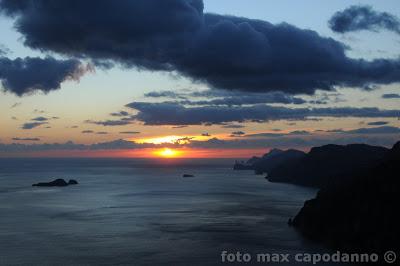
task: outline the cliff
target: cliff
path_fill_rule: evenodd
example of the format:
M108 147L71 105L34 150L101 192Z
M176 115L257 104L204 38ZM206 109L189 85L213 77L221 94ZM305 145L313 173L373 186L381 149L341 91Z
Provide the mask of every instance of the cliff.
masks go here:
M332 184L320 190L315 198L305 202L304 206L291 223L308 238L324 243L334 248L343 250L376 252L397 249L400 236L400 218L397 214L399 207L400 180L398 174L400 170L400 141L377 162L370 165L368 170L351 177L342 182Z
M323 187L332 183L340 182L347 178L366 171L372 166L377 164L385 155L388 151L388 148L367 145L363 144L337 145L330 144L324 146L312 148L307 154L278 165L270 170L268 176L268 180L272 182L284 182L308 186L319 187Z

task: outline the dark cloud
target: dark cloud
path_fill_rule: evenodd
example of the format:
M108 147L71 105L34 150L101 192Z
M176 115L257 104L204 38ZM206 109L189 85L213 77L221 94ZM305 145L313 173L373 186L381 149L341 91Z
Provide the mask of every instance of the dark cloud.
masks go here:
M343 33L363 30L378 31L382 29L388 30L400 34L400 20L393 15L386 12L379 12L374 10L369 6L352 6L342 11L336 12L333 16L329 21L329 25L332 30L336 32Z
M140 132L136 131L121 131L123 132L119 132L119 134L140 134Z
M131 115L127 112L125 111L120 111L118 112L112 113L109 115L117 117L123 117Z
M392 93L390 94L384 94L383 93L382 98L387 99L396 99L400 98L400 94L396 94Z
M342 43L330 38L323 37L314 31L301 29L285 23L275 25L265 21L237 17L203 13L203 2L199 0L152 0L120 1L98 0L95 5L89 1L71 0L1 0L0 7L3 13L15 19L15 27L23 36L25 45L32 48L82 58L89 58L102 66L117 63L123 66L152 70L175 71L196 81L202 82L213 88L261 92L278 91L295 94L302 93L312 94L316 89L330 90L337 86L363 87L375 84L387 84L400 81L400 62L396 59L378 59L371 61L349 58Z
M232 122L249 122L247 121L262 122L276 120L291 120L320 119L312 117L400 117L400 110L383 110L376 108L354 108L350 107L332 108L290 108L265 105L243 106L239 107L215 106L193 107L189 108L178 104L164 103L133 102L125 106L138 110L138 113L131 118L140 121L147 125L189 125L212 124L218 124Z
M126 119L124 118L120 120L110 120L100 121L86 120L85 123L93 124L97 125L108 126L121 126L128 125L132 123L132 120L130 119Z
M126 141L122 139L108 142L104 142L86 145L84 144L77 144L71 141L64 143L57 143L49 144L51 143L39 144L0 144L0 152L16 152L39 151L52 151L75 150L83 151L86 150L106 150L129 149L148 148L157 147L157 145L145 143L146 144L137 143L130 141ZM162 148L168 146L168 144L163 144ZM169 144L172 146L174 144Z
M171 128L176 129L185 128L189 126L183 125L179 125L181 126L174 126Z
M15 137L11 139L14 141L40 141L40 138L21 138Z
M245 126L240 124L225 124L221 126L223 127L221 128L229 128L233 129L237 128L235 129L241 128L245 128Z
M180 138L174 141L174 144L181 145L189 144L194 138L195 137L182 137L184 138Z
M38 127L42 125L49 124L48 120L49 121L51 119L59 119L58 117L54 117L48 118L43 116L39 116L34 118L33 119L32 117L31 122L27 122L22 125L22 129L32 129ZM49 126L45 127L48 128L52 128Z
M280 92L275 92L271 93L261 94L257 93L249 95L241 94L233 96L222 98L210 100L196 101L181 101L180 103L187 105L222 105L233 106L237 105L237 106L249 104L271 103L292 104L303 104L308 103L303 99L298 97L294 97L290 95Z
M92 130L84 130L80 133L85 134L90 134L95 132Z
M172 91L151 91L153 92L145 93L144 95L145 97L152 98L169 98L176 99L174 98L186 99L186 96L182 94Z
M302 130L295 130L297 131L293 131L288 134L290 135L308 135L312 134L308 131Z
M136 143L132 141L126 141L121 139L119 140L115 140L115 141L99 143L85 146L86 149L97 150L104 150L123 149L130 149L147 148L154 147L157 145L151 144L145 144L147 143L142 144Z
M379 126L386 125L390 122L384 121L376 121L367 123L368 125L375 126Z
M310 135L312 134L308 131L302 130L295 130L297 131L292 131L288 133L274 133L268 132L262 133L250 134L246 135L246 138L272 138L288 136L303 136ZM277 130L272 130L275 131Z
M57 120L60 118L55 116L48 118L43 116L39 116L37 117L36 117L30 120L35 121L42 122L52 120Z
M263 133L249 134L246 136L249 138L266 138L264 137L268 138L277 137L282 137L286 135L285 133L276 133L267 132Z
M330 130L326 130L325 132L330 133L351 134L372 135L379 134L392 134L396 135L400 133L400 128L391 126L379 126L381 127L363 128L359 128L351 130L337 129Z
M283 93L284 92L257 93L253 93L249 95L248 93L237 91L214 91L208 90L203 92L181 93L172 91L152 92L145 94L145 97L156 98L160 98L185 99L180 101L172 102L187 105L226 105L230 106L237 105L266 103L298 104L302 104L307 103L304 99ZM188 97L203 97L208 98L212 97L217 99L205 100L187 100Z
M212 136L208 133L202 133L201 136L209 137Z
M48 121L48 118L44 117L40 117L42 116L34 118L33 117L32 121L40 121L38 122Z
M384 126L380 127L366 128L361 128L353 130L344 131L343 133L352 134L399 134L400 132L400 128L396 127L388 126Z
M236 131L232 132L230 136L233 137L240 137L245 135L246 133L242 131Z
M389 136L382 136L376 137L365 134L359 135L350 135L337 137L329 135L328 136L308 137L297 137L287 136L268 138L252 139L242 138L227 140L222 140L217 138L213 138L205 141L200 141L192 140L188 146L193 148L218 149L237 149L262 148L269 149L272 147L284 149L294 148L303 149L307 149L314 146L319 146L329 144L339 144L362 143L366 143L372 145L380 145L389 147L398 141L398 136L391 135Z
M33 129L39 127L43 125L48 124L47 122L26 122L28 123L24 123L21 128L27 130Z
M108 133L109 132L99 131L101 132L96 132L96 134L101 135L107 135Z
M60 89L61 83L67 80L78 80L82 75L88 71L88 67L84 66L77 60L72 59L68 60L58 60L52 57L40 58L35 58L29 57L23 58L19 58L12 60L5 57L0 57L0 80L4 91L13 93L19 96L32 93L36 91L41 91L46 93L50 91Z
M341 133L345 132L343 129L339 128L335 129L327 130L324 132L332 133ZM319 132L323 132L325 131L323 130L319 130Z

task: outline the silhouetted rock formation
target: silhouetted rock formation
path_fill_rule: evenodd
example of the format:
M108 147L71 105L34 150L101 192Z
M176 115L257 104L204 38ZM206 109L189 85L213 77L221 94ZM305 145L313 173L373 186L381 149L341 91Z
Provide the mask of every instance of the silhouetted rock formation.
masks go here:
M253 157L246 161L236 161L233 167L234 170L254 170L254 164L260 160L262 158L254 156Z
M77 185L78 183L76 180L72 179L71 178L68 182L68 185Z
M62 187L70 185L75 185L79 183L75 180L71 179L68 183L63 179L56 179L56 180L49 182L42 182L34 184L31 186L46 187Z
M320 190L315 198L305 202L304 206L295 218L291 221L292 225L299 229L305 236L324 243L338 249L357 251L366 251L377 252L398 249L398 239L400 239L400 217L397 213L399 209L400 180L398 175L400 171L400 141L392 149L386 152L385 156L372 165L369 169L344 181L332 184ZM355 147L359 151L376 151L380 153L381 149L369 147ZM354 161L351 155L356 155L351 153L344 158ZM329 156L325 159L333 158Z
M236 161L233 167L233 170L254 170L253 164L248 164L247 162L241 161ZM252 157L255 158L257 157Z
M297 150L291 149L284 151L277 149L273 149L268 153L266 154L256 162L254 164L254 169L256 172L269 174L272 170L273 169L280 166L290 162L294 160L298 160L304 157L305 153Z
M248 161L244 162L236 162L234 166L234 170L254 170L256 174L263 174L268 173L274 168L293 159L297 159L302 158L305 154L304 152L292 149L285 151L278 149L272 149L271 151L265 154L261 157L251 157Z
M363 144L337 145L330 144L324 146L312 148L305 156L299 156L269 169L268 174L268 180L272 182L284 182L308 186L322 187L333 182L340 182L340 180L353 176L368 169L384 157L388 150L387 148L367 145Z
M190 174L183 174L184 179L185 178L190 177L194 177L194 175Z

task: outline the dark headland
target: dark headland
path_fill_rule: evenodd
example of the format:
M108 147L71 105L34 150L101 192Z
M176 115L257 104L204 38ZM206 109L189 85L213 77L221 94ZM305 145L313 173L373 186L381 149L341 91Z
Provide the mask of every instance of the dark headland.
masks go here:
M252 166L252 170L264 172L270 182L283 182L321 188L314 199L306 201L302 209L289 223L297 229L308 238L335 249L358 252L383 252L389 250L398 249L398 241L400 237L400 218L398 214L400 198L400 181L399 177L400 167L400 142L398 142L390 149L362 144L340 145L327 145L313 148L307 153L298 152L296 156L286 156L295 152L290 151L274 150L255 161Z

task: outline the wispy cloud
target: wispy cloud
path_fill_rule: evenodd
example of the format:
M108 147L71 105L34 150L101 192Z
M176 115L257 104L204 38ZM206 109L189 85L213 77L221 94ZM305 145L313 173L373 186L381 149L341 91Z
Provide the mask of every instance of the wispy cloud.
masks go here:
M106 120L102 121L86 120L85 123L93 124L97 125L108 126L121 126L128 125L132 123L132 119L123 119L119 120Z
M123 132L119 132L119 134L140 134L140 132L136 131L121 131Z
M400 99L400 94L390 93L392 94L384 94L383 93L382 98L387 99Z
M26 122L28 123L24 123L21 128L25 130L28 130L36 128L49 123L45 122Z
M21 138L15 137L11 139L14 141L40 141L40 138Z

